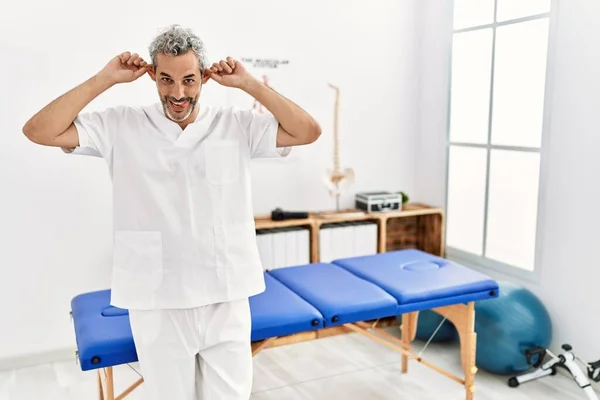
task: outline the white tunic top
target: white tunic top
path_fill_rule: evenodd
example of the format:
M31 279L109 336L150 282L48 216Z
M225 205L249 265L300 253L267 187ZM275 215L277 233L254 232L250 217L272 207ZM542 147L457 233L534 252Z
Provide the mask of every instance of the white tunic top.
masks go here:
M138 108L122 106L79 115L75 121L81 145L71 153L102 157L107 161L113 184L114 236L114 251L111 305L128 309L187 308L248 297L262 292L265 287L262 268L257 246L251 196L250 159L258 157L280 157L289 154L290 148L276 149L278 122L272 115L234 108L213 108L201 105L196 121L182 130L179 125L165 117L161 103Z

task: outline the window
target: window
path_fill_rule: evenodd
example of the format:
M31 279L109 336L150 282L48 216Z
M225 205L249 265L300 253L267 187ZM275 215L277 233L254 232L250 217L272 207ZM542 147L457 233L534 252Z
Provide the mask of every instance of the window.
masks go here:
M454 29L453 33L448 134L447 221L446 239L448 256L472 261L479 265L506 268L527 273L534 270L537 236L539 183L546 89L546 74L551 0L454 0Z

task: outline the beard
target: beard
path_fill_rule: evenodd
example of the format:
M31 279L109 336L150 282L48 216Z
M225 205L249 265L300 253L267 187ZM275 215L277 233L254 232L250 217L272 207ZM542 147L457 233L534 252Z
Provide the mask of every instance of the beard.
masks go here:
M177 99L171 96L165 96L161 101L165 115L170 119L176 122L180 122L186 120L193 112L197 102L197 98L186 97L179 99Z

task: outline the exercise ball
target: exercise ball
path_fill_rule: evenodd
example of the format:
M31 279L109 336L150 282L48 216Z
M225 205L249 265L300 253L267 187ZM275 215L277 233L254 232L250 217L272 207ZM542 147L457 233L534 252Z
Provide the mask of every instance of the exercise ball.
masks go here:
M423 341L428 341L435 332L435 336L430 340L433 342L451 342L458 339L458 333L453 324L446 319L438 330L437 330L444 317L430 310L420 311L418 316L417 325L416 338Z
M525 351L534 347L540 347L547 348L550 344L552 336L552 325L549 313L538 297L529 290L519 285L507 282L499 282L499 294L497 298L477 302L475 306L475 331L477 335L476 365L480 368L492 373L501 374L514 374L523 372L530 368L527 362Z

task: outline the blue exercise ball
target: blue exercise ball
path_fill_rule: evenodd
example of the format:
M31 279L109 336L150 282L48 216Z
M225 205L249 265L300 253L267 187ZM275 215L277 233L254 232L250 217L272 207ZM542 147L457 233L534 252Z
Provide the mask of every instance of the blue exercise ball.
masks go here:
M477 335L476 363L477 367L496 374L514 374L523 372L530 368L527 362L525 351L534 347L548 348L552 338L552 324L550 316L545 306L535 294L522 286L507 282L499 282L499 296L493 299L477 302L475 306L475 331Z
M443 320L443 316L431 310L426 310L419 312L417 323L416 338L423 341L427 341L431 338L431 342L451 342L458 339L458 333L454 325L450 321L446 320L440 325ZM435 332L435 335L432 337Z

